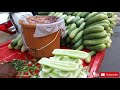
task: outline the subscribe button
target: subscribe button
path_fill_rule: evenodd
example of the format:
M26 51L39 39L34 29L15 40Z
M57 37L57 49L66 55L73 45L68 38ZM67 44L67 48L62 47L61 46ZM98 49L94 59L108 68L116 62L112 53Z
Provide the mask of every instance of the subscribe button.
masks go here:
M119 78L120 77L119 74L120 76L119 72L100 72L99 76L102 78Z

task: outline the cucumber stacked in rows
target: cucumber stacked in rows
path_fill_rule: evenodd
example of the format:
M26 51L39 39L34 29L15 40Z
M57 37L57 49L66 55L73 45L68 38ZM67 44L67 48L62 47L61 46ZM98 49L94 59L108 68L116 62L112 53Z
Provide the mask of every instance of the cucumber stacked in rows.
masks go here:
M105 49L105 48L109 48L110 47L112 42L111 38L110 38L113 33L113 29L116 24L115 22L115 18L114 17L115 13L111 12L106 12L102 13L104 12L99 12L99 13L90 18L86 20L86 25L84 30L83 31L83 40L84 38L83 44L86 49L97 51L101 51Z
M61 41L61 44L67 46L69 48L75 49L78 50L82 50L84 47L82 43L83 41L82 37L83 33L83 29L84 29L86 23L84 18L91 12L58 12L54 13L56 12L52 12L48 15L50 16L54 16L61 17L65 20L66 28L65 34Z
M19 34L16 38L15 40L14 38L8 46L9 49L21 50L21 52L24 52L28 50L26 48L23 44L21 34Z
M110 47L112 42L110 38L113 33L113 30L112 30L116 24L115 21L115 13L111 12L52 12L48 15L50 16L54 16L61 17L65 20L66 28L65 34L61 41L61 44L67 46L70 48L77 50L82 50L84 48L91 50L100 51L106 48Z
M42 58L37 62L41 65L41 69L39 73L40 78L87 78L87 77L89 74L88 70L86 70L86 67L82 65L83 61L80 59L85 59L90 55L87 52L74 50L56 49L51 53L55 56L47 58L44 57ZM75 56L74 53L77 53Z

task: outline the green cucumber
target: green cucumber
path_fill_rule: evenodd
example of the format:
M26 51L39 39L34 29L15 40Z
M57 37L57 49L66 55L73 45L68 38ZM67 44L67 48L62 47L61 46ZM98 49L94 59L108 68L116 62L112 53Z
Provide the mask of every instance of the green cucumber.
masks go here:
M112 41L110 37L109 38L109 43L112 43Z
M85 18L90 12L83 12L80 16L81 18Z
M79 26L81 27L74 29L76 30L71 31L71 33L69 35L70 38L72 39L76 38L75 37L80 31L81 30L84 28L85 24L85 22L84 22Z
M60 12L56 12L53 16L57 16Z
M20 47L23 45L22 38L17 42L17 45Z
M71 40L68 36L65 43L67 44L71 42Z
M95 33L99 32L104 31L104 27L99 25L94 25L96 26L92 26L87 28L83 30L83 35L86 35L91 33Z
M69 35L69 37L70 39L74 39L76 35L80 32L80 28L77 28L72 31L71 32Z
M23 45L21 48L21 52L26 52L28 49Z
M60 74L56 71L55 70L57 69L53 70L52 72L48 73L49 77L54 78L60 78L59 75Z
M107 48L111 47L111 43L107 43L106 45L106 49Z
M70 15L69 15L65 18L64 19L65 21L72 16Z
M71 23L75 23L79 20L81 19L79 18L81 17L77 16L75 18L71 20Z
M84 45L82 44L76 49L75 50L81 51L84 47Z
M86 49L97 51L101 51L105 49L106 47L106 45L104 44L97 44L99 45L91 46L85 46Z
M22 34L21 33L17 36L16 40L18 41L21 37L22 39Z
M76 44L75 42L74 49L76 49L82 44L83 40L82 37Z
M67 15L65 14L61 16L61 18L66 19L67 17Z
M89 25L98 21L105 20L103 19L108 19L108 16L103 14L97 14L97 15L93 17L86 21L86 25Z
M107 12L101 12L98 14L102 14L107 15Z
M60 17L64 14L60 12L57 16L58 17Z
M110 38L111 36L111 34L109 33L107 33Z
M72 20L76 17L74 16L72 16L70 17L66 20L67 25L68 24L72 21L70 20Z
M21 47L17 45L13 48L16 50L20 50L21 48Z
M85 17L85 21L86 21L91 18L98 14L100 12L93 12L89 14Z
M67 78L69 76L69 72L61 71L60 70L59 75L61 78Z
M112 12L107 12L108 17L110 18L114 16L114 13Z
M84 40L94 39L98 39L106 37L108 35L106 31L102 31L104 32L93 33L89 34L83 36Z
M75 12L71 15L76 16L78 12Z
M70 28L72 24L69 24L66 29L70 29Z
M109 27L113 29L114 27L114 25L112 23L108 26L111 26Z
M109 22L114 25L116 25L116 24L113 18L108 18Z
M80 30L83 30L85 28L86 22L83 22L79 27Z
M79 32L76 36L71 42L74 44L78 42L81 38L83 34L83 30Z
M17 44L18 40L14 39L13 39L10 44L11 44L12 47L15 47Z
M8 47L9 49L13 49L15 48L10 45L12 44L9 44Z
M107 33L109 33L113 30L109 27L106 29Z
M84 18L79 18L81 19L76 22L77 26L79 26L84 22Z
M108 35L107 37L99 39L86 40L83 41L83 43L85 46L92 45L96 45L109 43L109 39L110 39Z
M99 24L105 28L108 27L110 24L109 20L102 20L102 21L99 21L94 23L86 26L85 28L91 27L89 27L94 25L99 25ZM106 23L105 26L104 23ZM101 23L103 23L102 25ZM107 24L107 25L106 24Z
M42 67L42 71L45 73L48 73L54 69L43 65Z
M113 30L112 30L109 32L112 36L114 34Z
M39 74L40 78L45 78L45 73L42 71L40 71Z
M75 75L74 73L73 78L77 78L79 75L83 67L82 65L75 71Z
M83 59L87 58L88 54L87 52L74 50L60 49L53 49L55 50L51 53L54 55L61 55L68 56L74 58Z
M73 12L69 12L66 14L71 15L73 14Z
M48 16L53 16L55 13L56 12L50 12Z
M68 33L68 34L72 33L70 32L76 28L76 24L74 22L70 27Z
M83 12L79 12L75 15L78 16L80 17Z
M79 65L75 63L66 61L52 60L51 60L47 58L43 58L38 61L39 64L47 66L52 68L57 69L64 71L74 71L78 69Z
M89 57L88 55L87 59L85 59L86 64L87 63L90 63L91 61L91 57L97 53L94 51L90 51L89 53Z
M64 37L63 35L63 39L66 39L69 35L68 34L68 30L69 30L68 28L65 32Z
M102 23L98 24L94 24L96 25L100 25L104 27L104 29L107 29L109 26L109 24L105 23Z

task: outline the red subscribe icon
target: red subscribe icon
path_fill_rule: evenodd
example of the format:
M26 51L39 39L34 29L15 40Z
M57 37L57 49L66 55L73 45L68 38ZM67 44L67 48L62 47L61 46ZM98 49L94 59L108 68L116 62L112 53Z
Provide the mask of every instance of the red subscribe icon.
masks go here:
M100 72L100 74L99 74L101 78L119 78L119 72Z

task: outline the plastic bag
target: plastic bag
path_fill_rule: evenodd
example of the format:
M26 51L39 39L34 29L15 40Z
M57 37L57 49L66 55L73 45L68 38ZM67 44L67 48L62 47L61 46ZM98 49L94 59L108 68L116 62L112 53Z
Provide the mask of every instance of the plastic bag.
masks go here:
M56 31L61 30L61 36L64 36L65 31L64 33L65 29L65 25L64 20L63 18L59 18L58 17L57 22L52 23L48 24L36 24L36 29L33 37L41 37L46 36L53 33L58 32ZM21 19L25 22L23 23L29 24L26 19L26 18ZM42 17L43 17L43 16L42 15Z

